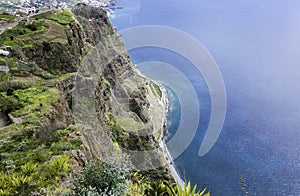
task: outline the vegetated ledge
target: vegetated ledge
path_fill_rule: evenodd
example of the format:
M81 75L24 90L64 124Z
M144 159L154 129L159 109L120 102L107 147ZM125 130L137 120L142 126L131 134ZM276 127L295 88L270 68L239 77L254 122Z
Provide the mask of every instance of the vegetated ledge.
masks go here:
M49 191L57 191L58 187L63 188L67 187L66 177L70 172L77 173L88 161L111 156L109 149L105 142L111 143L114 151L125 149L136 151L150 151L154 149L159 153L159 142L163 136L165 127L166 107L164 96L155 83L137 73L123 44L121 38L116 34L104 10L79 4L72 10L74 16L68 14L69 19L62 23L48 16L60 14L58 9L33 18L21 23L12 29L2 34L0 40L1 45L12 45L10 56L4 60L11 69L7 76L8 80L0 82L0 109L14 119L19 119L18 123L14 123L0 130L0 171L2 178L7 180L5 186L11 186L10 182L11 178L28 180L25 191L21 185L17 187L12 186L12 191L19 194L22 190L25 194L38 193L45 189ZM142 175L153 180L171 180L170 171L166 165L155 169L155 165L164 165L165 161L162 154L140 154L136 157L131 157L131 162L139 169L147 167L154 169L143 171ZM101 130L94 129L79 120L90 116L90 97L96 104L91 108L96 110L97 120ZM103 130L110 137L110 141L104 141L101 136ZM76 113L76 101L81 101L80 113ZM34 28L35 24L43 25L40 29ZM89 88L95 87L95 92ZM57 164L63 164L57 169Z

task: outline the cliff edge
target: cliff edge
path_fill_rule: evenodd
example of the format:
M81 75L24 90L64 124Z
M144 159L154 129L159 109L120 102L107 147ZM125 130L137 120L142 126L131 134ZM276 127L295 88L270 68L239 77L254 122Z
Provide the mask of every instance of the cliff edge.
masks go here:
M83 136L84 143L86 143L85 154L89 159L101 157L104 159L111 158L114 152L121 152L116 155L125 154L130 156L133 167L138 170L142 170L155 169L164 165L163 159L159 145L159 141L162 139L165 127L166 115L166 96L159 85L138 73L131 61L120 36L116 33L103 10L79 4L72 10L76 18L84 32L84 39L93 46L92 48L82 61L81 66L78 71L73 97L73 107L76 121L81 129ZM155 178L168 178L168 170L160 168L158 172L152 171L151 176Z
M76 173L89 161L98 159L105 160L122 156L129 157L133 170L139 171L148 178L156 180L171 179L170 173L165 163L159 143L164 133L166 117L166 95L159 85L138 73L133 65L121 39L112 26L104 10L84 5L79 3L72 11L66 10L54 10L26 19L13 28L6 31L0 36L1 47L10 52L9 56L0 58L1 63L9 68L9 72L1 72L0 93L0 110L10 117L9 125L0 129L0 170L1 176L7 182L0 189L12 186L12 192L28 194L43 188L54 189L59 182L65 181L70 169ZM28 183L27 190L21 190L11 184L12 178L22 178L24 183ZM53 169L62 164L57 171Z

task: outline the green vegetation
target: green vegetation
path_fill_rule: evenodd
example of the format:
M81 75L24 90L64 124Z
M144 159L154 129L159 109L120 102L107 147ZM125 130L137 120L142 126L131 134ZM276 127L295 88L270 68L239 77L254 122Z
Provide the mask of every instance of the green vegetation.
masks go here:
M12 112L12 115L17 117L25 115L29 115L33 112L38 111L43 113L47 111L48 110L50 105L57 101L59 97L59 93L58 90L54 89L49 89L37 87L33 87L23 90L18 90L14 92L13 96L17 98L18 99L20 104L23 106L22 109Z
M155 91L160 97L161 99L162 97L162 92L160 86L154 83L153 82L153 87Z
M7 81L3 82L0 82L0 92L6 92L10 90L11 91L17 90L20 89L24 89L28 88L33 85L31 82L27 82L13 81Z
M31 22L33 23L28 24L27 25L25 21L19 23L18 25L11 29L6 30L1 36L0 39L0 43L7 46L20 46L22 47L27 46L25 47L31 46L34 42L29 38L32 36L36 34L43 33L46 29L48 27L46 22L43 20L35 20Z
M67 42L67 40L62 38L56 38L51 41L53 43L57 43L66 44Z
M167 189L168 194L170 195L187 196L193 195L196 196L208 196L210 195L209 191L207 194L206 192L206 188L201 191L196 192L197 186L196 184L193 188L190 183L189 181L188 184L184 184L183 190L179 185L180 184L173 184L172 186L168 186Z
M48 19L53 20L57 22L62 25L67 25L73 22L74 22L74 20L73 15L71 11L66 9L61 9L63 10L55 10L50 13L52 14L45 17Z
M45 42L50 42L50 41L54 42L63 43L63 44L67 43L67 39L65 33L64 26L65 26L75 21L73 15L71 11L66 9L61 10L55 10L29 18L27 21L23 21L18 24L14 28L6 30L0 37L0 44L7 46L11 46L15 47L19 46L23 48L27 48L35 46L36 43ZM0 16L0 22L1 20L1 14Z
M1 81L7 81L8 79L11 75L9 72L8 74L4 72L0 72L0 75Z
M63 81L74 76L75 76L76 73L69 73L67 74L61 75L61 76L48 79L40 78L41 79L37 82L38 86L42 86L53 87L58 83Z
M15 117L26 118L18 124L13 124L0 130L0 195L31 195L33 192L42 194L55 193L61 193L67 190L60 185L61 180L69 173L71 168L70 159L68 152L79 148L82 142L76 135L77 129L71 125L66 128L62 125L56 130L51 130L51 124L46 127L42 124L48 123L46 117L53 106L60 98L60 94L58 90L54 88L41 86L37 82L35 87L29 87L26 83L14 81L1 82L0 105L1 112L9 113ZM75 134L76 138L69 139L70 134Z
M0 22L6 22L11 23L15 20L13 19L16 19L16 16L15 16L5 13L1 14L0 15Z
M21 61L19 61L18 64L18 69L23 70L30 71L31 69L31 67L27 64Z
M6 59L0 56L0 65L5 65L6 63Z
M14 76L21 77L28 76L29 73L47 79L52 79L67 73L77 71L78 61L80 57L80 47L78 44L78 48L70 46L68 40L74 39L72 30L69 25L75 20L71 11L66 9L62 10L54 10L34 16L20 22L12 28L5 31L0 37L0 45L5 46L11 46L9 49L11 53L9 58L0 57L0 65L8 65L10 69L10 74L1 73L0 77L1 81L6 81L11 80L11 76L15 80Z
M72 63L67 57L68 53L73 59L75 54L73 51L66 51L74 49L68 46L67 37L67 30L72 36L72 32L67 24L75 21L70 10L54 10L53 12L40 15L21 22L11 29L6 30L0 37L0 44L10 46L10 56L7 58L0 57L0 63L8 65L11 71L7 74L1 74L1 79L6 81L0 82L0 111L10 115L15 122L0 130L0 195L50 195L55 194L60 195L68 191L65 186L61 184L72 170L70 151L79 149L82 144L77 128L72 123L72 121L68 122L66 110L60 101L63 98L61 92L55 87L57 83L65 80L75 75L65 66L67 74L62 74L54 68L50 67L65 61ZM61 58L58 62L52 61L49 66L45 55L51 60ZM53 45L58 48L55 51ZM62 45L66 50L62 49Z
M48 111L51 104L59 98L54 94L57 92L52 89L43 89L36 87L23 90L12 91L13 95L6 99L11 102L9 106L5 106L10 110L15 110L15 112L25 113L29 116L22 123L10 125L0 131L0 155L1 159L0 166L0 195L28 195L34 192L40 192L47 191L52 193L64 191L64 188L59 184L61 179L65 177L69 172L71 167L69 159L68 151L78 149L82 143L79 138L68 139L69 135L77 132L76 127L70 126L64 129L59 129L46 134L46 138L43 137L48 130L44 130L41 123L45 123L43 120L44 113ZM3 101L1 101L1 108L3 112ZM17 109L12 105L18 105ZM1 93L2 96L8 93ZM38 106L42 109L37 109Z
M19 167L19 170L12 173L1 173L0 178L0 195L30 195L34 192L39 193L42 188L46 188L55 192L58 188L60 184L56 180L67 175L67 171L68 173L70 169L69 156L65 154L55 158L49 162L43 164L28 162Z
M76 195L124 195L127 189L126 184L126 176L130 173L124 168L119 168L101 161L91 162L84 167L83 171L79 174L75 176L74 181L74 185L73 190Z
M197 186L191 186L191 183L189 182L182 188L176 183L172 183L168 181L163 181L161 180L155 181L144 178L141 174L137 173L131 174L128 171L126 162L119 167L113 165L117 164L110 164L100 161L88 163L79 174L75 175L72 179L72 194L79 195L112 195L121 196L125 195L130 196L134 195L135 196L208 196L211 194L205 190L207 189L200 190L202 191L197 191Z
M129 190L127 194L129 196L133 195L138 196L150 196L154 195L159 196L210 196L210 192L206 192L206 188L200 191L196 191L197 187L196 185L192 187L189 181L188 184L184 184L184 186L182 189L178 183L172 183L165 181L159 181L157 182L140 182L132 183L128 185L130 189Z

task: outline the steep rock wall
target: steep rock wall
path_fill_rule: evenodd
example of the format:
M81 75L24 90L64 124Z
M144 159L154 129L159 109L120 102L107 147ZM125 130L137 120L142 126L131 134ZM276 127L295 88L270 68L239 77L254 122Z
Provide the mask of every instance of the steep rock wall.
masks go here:
M159 86L152 81L138 73L133 65L120 37L116 33L109 21L104 11L96 8L90 7L81 4L76 6L73 10L76 19L84 30L86 40L94 46L83 60L76 79L75 91L74 108L81 111L77 119L88 119L89 125L98 122L101 126L89 127L85 123L80 122L83 132L85 144L85 153L89 159L102 157L103 158L113 156L112 152L118 151L126 152L130 155L134 168L141 170L150 168L150 176L154 178L161 178L166 179L170 177L167 169L163 167L164 161L159 149L159 142L163 134L166 114L166 103ZM90 122L92 111L87 105L78 103L83 99L95 101L95 112L96 118ZM107 138L103 134L108 135L111 141L107 141ZM154 151L147 153L143 152Z

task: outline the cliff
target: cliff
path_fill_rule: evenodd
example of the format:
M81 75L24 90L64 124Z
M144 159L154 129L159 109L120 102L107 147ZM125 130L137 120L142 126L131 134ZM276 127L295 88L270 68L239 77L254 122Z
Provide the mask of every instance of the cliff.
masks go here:
M123 149L126 151L130 150L129 154L132 162L135 167L140 170L154 168L158 165L163 165L163 163L157 163L153 164L151 160L156 158L158 162L162 159L155 153L143 153L143 152L157 149L161 138L163 134L166 107L164 97L159 86L148 79L137 73L122 42L121 38L116 34L103 11L98 9L82 5L78 5L73 11L78 22L83 25L84 34L87 41L94 46L89 53L83 60L77 76L75 93L74 106L74 111L79 110L78 119L91 119L89 116L93 111L78 101L80 99L92 100L96 100L95 121L99 121L100 125L95 128L100 130L86 131L82 131L84 136L84 140L87 145L88 153L88 158L103 157L112 157L111 153L117 149L109 149L109 146ZM103 137L103 133L108 135L112 139L110 144ZM95 135L102 135L102 138L95 137ZM86 122L78 123L84 126ZM99 144L105 144L105 148ZM162 177L166 174L162 173Z
M0 130L0 171L6 179L13 173L20 178L24 175L23 169L28 162L33 167L31 180L35 182L31 191L39 187L55 186L57 179L63 179L67 170L60 168L59 172L50 173L58 160L70 160L71 166L63 161L64 167L71 167L74 172L78 171L88 161L100 158L104 160L124 154L130 155L133 170L146 170L142 172L145 176L155 179L170 179L170 171L165 167L160 167L165 163L158 145L164 132L166 104L165 95L159 85L139 74L132 63L120 37L115 31L103 10L79 4L72 10L73 14L67 10L54 10L34 17L22 22L12 29L8 30L1 35L0 42L3 46L10 46L11 55L3 61L11 68L9 73L2 73L2 81L0 85L0 109L11 117L12 123ZM21 193L19 189L13 188L16 192ZM67 159L63 156L68 153Z

